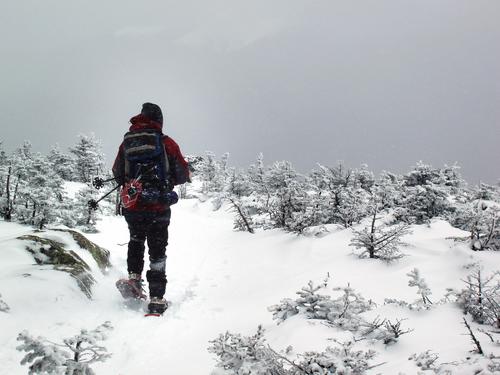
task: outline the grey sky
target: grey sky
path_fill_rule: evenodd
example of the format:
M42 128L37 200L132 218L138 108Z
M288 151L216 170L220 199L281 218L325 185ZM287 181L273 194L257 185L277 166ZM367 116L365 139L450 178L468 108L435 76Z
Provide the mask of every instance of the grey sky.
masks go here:
M342 159L350 167L366 162L371 169L403 172L420 160L439 166L459 162L465 177L471 182L482 180L495 183L500 176L500 2L496 0L379 0L357 1L290 0L148 1L19 0L3 2L0 18L1 49L0 92L0 112L1 136L8 148L16 147L25 139L31 140L37 150L46 151L55 142L65 147L74 143L77 134L93 132L101 139L108 159L113 158L129 118L138 112L143 101L157 102L164 110L166 132L176 139L184 153L229 152L232 164L246 166L262 151L267 162L285 159L292 161L300 170L307 171L318 162L331 165Z

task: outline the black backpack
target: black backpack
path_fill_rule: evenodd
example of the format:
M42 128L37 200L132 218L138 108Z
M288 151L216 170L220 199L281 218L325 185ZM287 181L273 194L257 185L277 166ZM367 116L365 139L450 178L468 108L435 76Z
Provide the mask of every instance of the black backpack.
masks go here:
M166 153L163 141L164 136L161 132L151 129L144 129L144 130L129 132L124 135L123 145L125 166L124 170L126 182L134 179L140 181L143 187L141 195L141 201L147 203L153 203L159 200L164 193L172 189L169 176L170 167L168 157Z

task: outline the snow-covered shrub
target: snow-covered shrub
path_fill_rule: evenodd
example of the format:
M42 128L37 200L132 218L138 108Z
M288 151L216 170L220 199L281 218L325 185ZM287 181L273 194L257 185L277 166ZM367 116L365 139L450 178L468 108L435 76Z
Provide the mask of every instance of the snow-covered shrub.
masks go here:
M61 179L68 181L72 181L75 177L75 160L70 155L63 153L60 149L58 145L54 145L51 149L47 157L47 159L55 172Z
M28 374L73 375L96 375L90 366L96 362L103 362L111 356L104 347L97 343L106 339L108 331L112 329L110 322L106 322L92 331L88 331L84 329L77 335L70 338L64 339L62 344L54 343L41 336L35 338L26 331L19 334L17 340L22 343L16 349L27 353L21 361L21 365L30 364Z
M248 208L244 204L242 200L235 197L229 197L228 199L232 206L232 210L235 215L234 224L234 229L240 231L246 231L250 233L254 233L254 228L253 230L254 225L252 217Z
M271 197L269 203L269 213L271 221L274 227L281 228L292 231L296 230L297 220L302 218L297 216L302 212L307 201L307 195L304 191L304 187L301 182L301 178L290 163L286 161L274 163L272 167L268 170L266 182L268 188L271 193Z
M499 270L486 277L482 275L481 269L477 269L473 273L469 274L465 280L466 288L456 293L458 303L466 313L469 313L477 323L491 325L500 329L500 274Z
M339 343L338 347L328 347L322 352L308 352L299 355L300 361L297 363L277 353L270 347L265 344L264 331L259 325L257 333L249 337L227 332L220 335L217 339L210 341L209 352L216 354L217 358L217 367L223 370L216 374L235 375L312 375L341 374L364 374L370 367L369 361L376 355L376 351L370 351L355 350L353 341Z
M452 208L448 198L448 193L446 189L439 185L430 182L425 185L408 186L404 190L404 197L400 207L394 211L398 220L409 223L414 223L418 224L429 223L432 218L447 215Z
M298 314L303 314L310 319L326 319L327 312L323 308L325 303L330 300L330 296L320 294L316 293L327 286L325 284L321 285L315 286L313 282L309 281L308 285L295 293L300 296L295 300L287 298L282 300L279 304L268 307L268 310L273 313L273 318L279 324L291 317Z
M390 320L377 317L372 321L362 320L357 333L357 340L369 340L382 341L386 345L388 345L396 343L402 335L412 332L414 329L404 329L402 326L402 322L406 319L397 319L394 323Z
M403 185L402 198L400 203L395 211L396 218L403 222L420 224L429 222L432 218L440 216L446 216L453 208L451 203L448 198L452 192L456 192L462 185L461 179L457 171L457 167L446 167L443 169L438 169L420 162L410 172L403 176Z
M492 355L487 356L475 355L470 355L466 358L467 359L443 363L437 363L439 355L428 350L419 354L415 353L407 359L414 361L417 367L418 367L427 374L446 375L467 375L471 374L478 375L496 375L500 373L500 359Z
M229 154L227 153L222 156L220 160L217 160L214 153L208 151L204 156L199 158L197 161L194 173L195 176L199 176L202 182L202 192L205 194L217 192L221 192L224 190L228 177L228 170L227 165Z
M360 170L348 170L340 163L335 167L327 167L319 164L317 169L312 171L308 179L315 198L311 202L316 219L312 225L325 224L334 224L338 223L347 228L360 221L366 214L366 204L369 195L368 190L373 184L371 173L367 171L365 167Z
M413 360L418 367L422 370L431 370L435 368L435 362L439 359L439 355L437 353L433 353L430 349L426 351L418 354L416 353L412 354L408 359L409 360Z
M470 232L469 240L470 246L472 250L500 250L500 205L495 202L478 200L459 206L456 213L452 216L451 221L452 225L464 230Z
M5 301L3 301L1 297L3 296L0 293L0 312L8 312L10 309L8 305Z
M364 351L354 349L354 343L351 341L340 343L340 346L334 348L328 347L322 352L307 352L300 356L303 358L301 362L292 367L291 371L291 375L308 375L347 374L364 374L370 367L369 361L375 357L376 352L372 350Z
M371 221L369 226L365 227L361 230L355 230L350 245L362 250L358 255L360 257L378 258L387 261L392 261L401 258L403 255L399 249L407 244L402 241L402 237L412 232L407 224L396 225L391 227L377 226L375 222L379 219L378 214L378 203L374 202L371 206Z
M224 369L224 374L245 375L286 375L287 373L283 366L282 361L276 356L274 352L265 345L264 330L260 325L256 334L252 336L244 336L227 332L210 342L209 352L216 354L217 358L217 367Z
M341 292L340 296L334 299L328 295L318 294L319 290L326 288L326 284L315 286L311 280L307 286L296 292L300 296L296 299L283 299L279 304L268 307L268 310L273 313L273 318L279 324L294 315L301 314L310 319L318 319L327 321L328 323L346 330L354 332L358 330L363 322L359 314L368 311L374 307L374 303L366 300L350 286L333 288L334 291Z
M389 298L384 299L384 304L392 304L400 306L406 308L410 310L416 310L418 311L431 309L432 303L429 297L432 293L424 278L420 277L420 271L416 268L415 268L406 275L411 279L408 282L408 286L417 288L417 293L420 297L420 298L410 303L406 302L406 301Z
M428 305L432 304L428 296L432 294L430 289L425 281L425 279L421 277L418 269L415 268L407 274L410 279L407 286L413 287L417 287L417 294L421 297L421 301L424 305Z

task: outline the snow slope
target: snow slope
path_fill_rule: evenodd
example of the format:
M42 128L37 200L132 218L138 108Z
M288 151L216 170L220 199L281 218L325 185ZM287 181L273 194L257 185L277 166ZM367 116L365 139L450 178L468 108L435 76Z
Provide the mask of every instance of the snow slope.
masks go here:
M417 299L416 290L407 286L409 271L417 266L433 292L432 299L436 301L443 297L448 287L461 288L468 271L464 266L479 261L487 271L498 269L498 254L474 252L445 238L464 234L443 221L435 221L429 226L414 226L412 234L405 239L411 246L403 250L408 256L392 264L360 259L352 255L352 247L348 246L352 231L330 226L330 233L322 237L301 237L275 230L253 234L232 231L232 215L225 210L213 211L211 203L191 199L182 201L173 208L167 264L167 299L173 304L161 319L144 318L140 312L125 308L113 282L126 274L126 246L128 231L124 218L107 216L98 225L100 232L87 237L111 251L111 262L114 266L107 275L100 274L95 264L91 264L97 281L93 300L89 301L78 289L75 282L67 274L32 264L33 260L15 237L29 232L29 228L0 221L0 248L3 256L0 265L0 293L12 310L8 313L0 313L0 375L27 374L27 367L18 364L23 355L15 350L17 333L25 329L34 335L42 335L53 341L78 333L81 328L94 328L108 319L115 328L104 344L113 355L111 359L93 367L98 374L132 375L137 374L162 374L187 375L210 374L216 365L212 354L207 352L208 342L227 330L248 335L255 333L257 326L263 324L269 344L278 351L292 345L296 354L309 350L322 351L328 345L332 345L330 338L347 338L347 333L319 324L313 324L298 315L277 326L267 308L285 298L295 298L295 293L310 280L320 282L330 272L332 286L343 286L349 283L366 298L375 301L380 307L366 314L390 318L407 318L403 325L415 331L401 337L397 344L387 347L377 344L373 347L379 354L373 363L386 363L371 370L370 374L416 374L418 369L408 359L409 355L431 349L439 354L442 362L465 358L472 347L463 327L461 310L450 303L429 311L414 312L393 306L383 306L383 299L389 297L412 301ZM487 352L495 351L484 339Z

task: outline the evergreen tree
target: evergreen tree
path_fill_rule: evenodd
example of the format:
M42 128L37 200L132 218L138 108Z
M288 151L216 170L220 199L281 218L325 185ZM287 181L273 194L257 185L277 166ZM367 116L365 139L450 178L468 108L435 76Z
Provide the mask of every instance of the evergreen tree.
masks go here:
M78 182L90 183L94 177L102 173L104 165L100 142L95 138L94 134L89 135L89 136L80 133L78 142L74 147L70 148L70 152L74 155L76 176L75 177Z
M271 196L270 188L267 183L268 179L267 173L268 173L263 161L263 155L264 154L260 153L257 158L256 163L251 165L247 171L248 179L250 190L254 194L255 198L255 206L260 210L265 213L269 213L269 207Z
M52 146L52 148L47 158L55 172L64 180L68 181L72 181L75 176L75 160L68 155L61 152L58 145Z
M206 155L200 160L198 162L196 166L196 175L200 176L202 183L202 192L206 194L209 193L219 193L224 190L228 175L227 165L229 154L227 153L223 155L220 161L217 160L215 154L212 152L206 152Z
M104 362L111 356L104 347L97 343L106 339L108 333L112 328L110 321L105 323L90 331L84 329L77 335L63 340L63 344L54 343L42 337L34 337L25 331L19 334L17 340L22 343L16 349L27 353L22 360L21 365L30 364L29 370L29 374L81 375L96 375L90 366L97 362Z
M476 268L465 280L466 288L457 293L457 301L464 311L464 313L470 313L474 320L480 324L489 324L500 330L500 271L495 272L485 278L480 268Z
M426 305L432 304L428 296L432 294L430 289L424 279L420 275L420 271L416 268L415 268L406 275L410 277L408 284L411 287L417 287L417 293L421 298L420 302Z
M472 250L500 250L500 209L496 204L489 201L478 200L458 205L455 214L449 218L453 225L470 233L469 240L470 246Z
M380 197L374 194L370 202L369 209L371 219L368 227L355 231L352 239L350 245L363 250L359 255L361 257L377 258L390 261L400 258L404 255L399 250L400 247L405 245L402 239L403 236L410 233L408 225L404 224L391 227L377 226L376 222L380 219L379 214L381 208Z
M274 226L280 228L284 228L288 230L293 230L296 223L294 215L303 211L303 207L306 203L307 196L304 191L303 187L300 182L298 174L290 163L286 161L277 162L268 170L266 185L268 186L271 196L269 207L270 218Z

